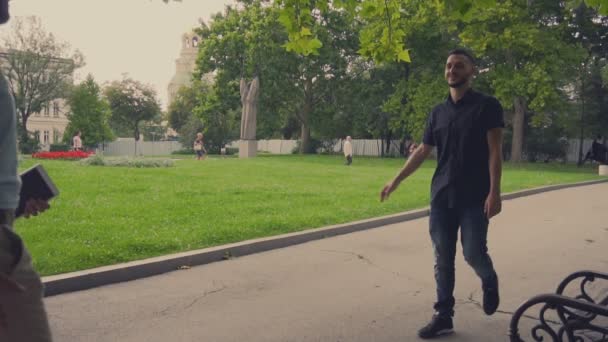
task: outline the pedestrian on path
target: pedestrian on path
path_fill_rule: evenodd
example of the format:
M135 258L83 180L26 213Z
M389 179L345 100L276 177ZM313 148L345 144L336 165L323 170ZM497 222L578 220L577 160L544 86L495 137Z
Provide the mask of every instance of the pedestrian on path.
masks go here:
M346 165L350 165L352 164L353 156L352 140L350 136L347 136L344 143L343 152L346 159Z
M390 194L408 177L413 174L430 154L433 148L437 146L437 165L431 187L430 233L435 255L435 277L437 289L437 301L434 306L435 313L430 323L418 331L420 338L433 338L453 331L455 271L454 261L459 227L464 257L481 279L483 292L483 308L486 314L491 315L497 310L499 303L498 279L488 252L486 242L489 220L501 211L500 185L502 169L502 131L504 123L502 106L497 99L473 90L472 83L476 70L474 59L466 50L458 49L450 52L445 67L445 77L449 87L449 94L446 100L435 107L429 115L422 143L413 153L395 178L386 184L381 193L381 201L387 200Z
M9 90L9 84L0 70L0 341L15 342L51 342L51 336L47 317L43 303L43 286L40 278L33 268L31 258L21 239L12 229L14 214L19 202L20 184L20 179L17 172L18 163L16 143L16 117L14 101ZM25 216L35 215L48 208L48 202L40 200L30 200L26 205ZM9 18L8 0L0 0L0 24L6 23Z

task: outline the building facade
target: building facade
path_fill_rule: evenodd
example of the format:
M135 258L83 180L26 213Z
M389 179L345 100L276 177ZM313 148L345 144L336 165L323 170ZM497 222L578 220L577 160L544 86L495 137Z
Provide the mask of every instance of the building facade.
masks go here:
M61 99L57 99L46 104L41 112L35 113L30 116L26 125L27 130L32 133L39 142L42 150L49 150L51 144L57 144L62 142L64 133L69 121L67 117L69 110L65 100Z

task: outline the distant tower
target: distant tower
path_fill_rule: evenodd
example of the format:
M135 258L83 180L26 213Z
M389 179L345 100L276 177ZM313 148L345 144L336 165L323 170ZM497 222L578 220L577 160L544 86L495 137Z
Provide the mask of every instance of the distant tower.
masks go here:
M195 70L196 60L198 52L198 47L202 39L194 32L183 34L182 39L182 46L179 58L175 60L176 66L176 71L168 86L168 105L170 105L181 87L190 85L191 83L192 74Z

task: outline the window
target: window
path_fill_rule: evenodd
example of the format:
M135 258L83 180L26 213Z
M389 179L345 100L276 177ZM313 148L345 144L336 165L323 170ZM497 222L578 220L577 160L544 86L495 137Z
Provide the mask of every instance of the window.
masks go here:
M198 47L199 43L199 41L197 37L195 37L192 39L192 43L193 47Z
M47 104L45 105L44 106L44 116L48 117L50 113L50 109L48 108L51 107Z
M54 101L53 104L53 113L54 117L59 117L60 111L60 107L58 101Z
M34 138L36 141L36 142L40 143L40 131L36 130L34 133Z
M61 135L58 129L54 129L53 132L53 143L57 144L58 143L60 142L61 136Z
M49 142L49 132L50 131L46 130L44 132L43 140L44 144L48 144Z

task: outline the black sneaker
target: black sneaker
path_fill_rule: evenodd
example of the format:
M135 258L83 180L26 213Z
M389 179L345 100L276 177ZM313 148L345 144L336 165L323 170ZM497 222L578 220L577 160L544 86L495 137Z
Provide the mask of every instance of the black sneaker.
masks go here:
M483 286L483 308L484 312L488 315L492 315L496 312L499 305L500 299L499 300L498 282L492 286Z
M418 331L418 336L423 339L429 339L453 333L453 326L452 317L435 314L432 319L430 323Z

